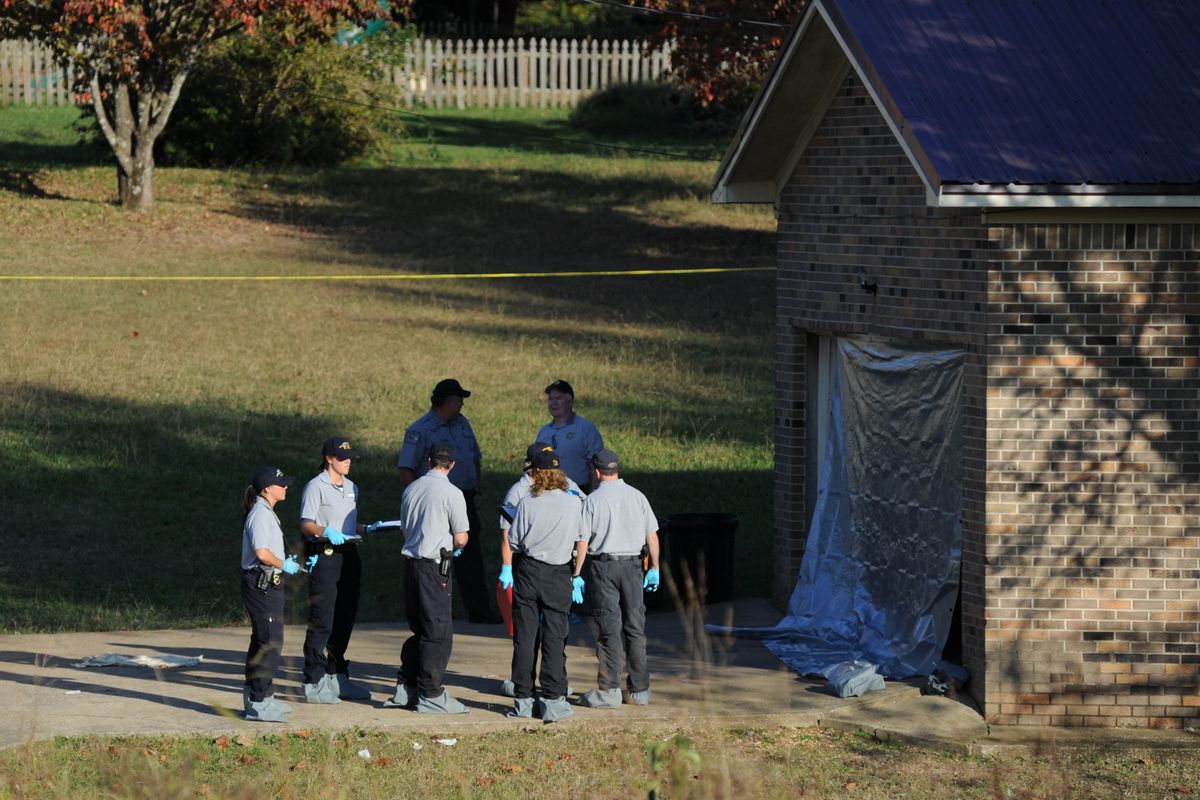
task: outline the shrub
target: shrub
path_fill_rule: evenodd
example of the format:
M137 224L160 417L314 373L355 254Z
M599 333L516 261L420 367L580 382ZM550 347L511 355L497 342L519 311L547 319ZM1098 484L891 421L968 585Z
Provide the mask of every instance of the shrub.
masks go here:
M611 86L584 99L571 113L570 124L574 127L594 133L614 135L654 135L727 136L733 133L748 103L748 99L735 102L701 104L690 89L662 84L636 83Z
M212 166L257 163L333 164L365 153L385 136L402 129L397 116L384 109L397 105L397 91L381 78L403 41L393 38L371 39L371 47L320 42L293 48L276 36L233 37L216 45L194 66L161 144L163 163Z

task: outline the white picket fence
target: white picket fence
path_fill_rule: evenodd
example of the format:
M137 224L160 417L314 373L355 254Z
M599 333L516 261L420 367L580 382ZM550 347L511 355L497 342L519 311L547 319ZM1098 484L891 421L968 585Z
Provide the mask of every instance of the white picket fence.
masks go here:
M392 78L405 104L412 106L471 108L574 106L584 97L613 84L662 80L671 66L669 45L647 53L645 44L637 41L517 39L462 40L418 39L407 52L403 63L393 66ZM67 105L74 102L65 71L54 63L47 48L33 41L0 41L0 104Z
M11 104L64 106L75 102L70 92L70 82L65 70L55 63L48 48L37 42L8 40L0 42L0 105Z

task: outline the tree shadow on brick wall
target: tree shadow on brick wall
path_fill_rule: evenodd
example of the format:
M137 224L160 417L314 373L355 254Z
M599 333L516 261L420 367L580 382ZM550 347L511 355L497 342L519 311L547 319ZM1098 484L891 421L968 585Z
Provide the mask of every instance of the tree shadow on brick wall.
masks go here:
M1200 436L1196 399L1200 391L1198 306L1200 277L1196 270L1191 225L1092 225L1073 231L1066 225L1014 226L1000 249L1014 251L996 286L1005 316L991 343L991 385L1018 404L1003 415L1022 435L1000 441L1000 462L1026 522L1004 532L990 564L1002 590L1017 590L1047 612L1096 610L1094 626L1083 634L1083 663L1134 673L1136 664L1177 665L1174 675L1158 671L1131 692L1151 695L1196 692L1200 613L1194 601L1200 566L1185 554L1196 546L1197 490L1200 485ZM1104 693L1102 684L1069 667L1052 679L1071 693ZM1024 683L1026 667L1011 647L1002 673L1014 683ZM1094 251L1086 264L1077 263L1084 250ZM1128 694L1131 688L1117 683L1111 691ZM1018 642L1027 628L1013 632Z

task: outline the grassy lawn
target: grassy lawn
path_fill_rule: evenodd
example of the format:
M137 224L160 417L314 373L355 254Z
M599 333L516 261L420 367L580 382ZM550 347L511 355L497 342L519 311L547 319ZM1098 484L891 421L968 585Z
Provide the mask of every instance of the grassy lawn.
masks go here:
M0 798L50 798L92 796L119 798L322 798L377 797L614 798L643 797L657 787L660 797L929 799L934 798L1164 798L1193 796L1200 778L1200 761L1190 754L1168 751L1155 752L1050 750L1031 756L964 757L904 747L849 733L788 728L693 731L683 740L675 729L601 729L569 727L458 735L449 747L424 734L386 734L356 729L336 733L307 730L280 735L165 738L61 739L0 752Z
M557 143L533 135L583 139L558 111L432 112L390 149L363 163L335 170L158 170L156 213L143 218L115 209L113 168L74 144L72 109L0 109L0 276L139 276L140 281L0 281L0 465L10 477L0 490L7 525L0 527L0 631L142 628L222 624L242 620L236 580L242 487L255 467L274 462L305 480L317 471L319 443L334 432L349 436L364 457L354 468L364 519L391 518L401 497L394 462L406 425L425 411L435 381L453 375L474 393L465 406L485 453L484 490L491 506L517 476L523 451L547 415L539 391L556 376L575 384L578 411L593 420L627 463L626 478L646 492L659 516L688 511L730 511L740 515L736 577L739 594L766 594L770 585L772 362L774 274L765 272L696 276L466 279L480 273L773 265L771 209L715 207L706 193L722 143L664 136L626 143L695 157L674 159ZM400 544L396 538L368 543L360 620L401 619ZM335 276L333 280L254 282L153 281L163 276ZM279 509L295 546L299 491ZM457 273L464 279L409 281L394 277ZM301 620L304 603L292 596L288 616ZM484 548L491 565L499 561L493 539Z

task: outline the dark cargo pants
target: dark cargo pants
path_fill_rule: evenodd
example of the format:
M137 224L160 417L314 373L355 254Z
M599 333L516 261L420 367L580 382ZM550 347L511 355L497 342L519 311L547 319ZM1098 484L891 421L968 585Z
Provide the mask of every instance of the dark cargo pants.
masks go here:
M451 655L453 636L452 607L452 575L441 576L437 560L405 558L405 601L407 618L413 634L402 645L399 681L410 686L415 685L420 696L434 698L442 696L445 672Z
M514 572L513 597L514 649L512 663L512 679L516 698L529 698L533 696L540 638L540 671L537 676L543 698L556 698L565 696L567 689L565 643L569 633L572 584L570 564L550 565L526 556L516 555L513 562Z
M584 564L588 571L586 586L591 600L593 617L596 624L599 662L598 687L602 690L618 689L623 659L628 665L628 688L630 692L640 692L649 688L649 676L646 663L645 610L643 591L643 576L640 556L619 560L603 560L599 557L589 557Z

